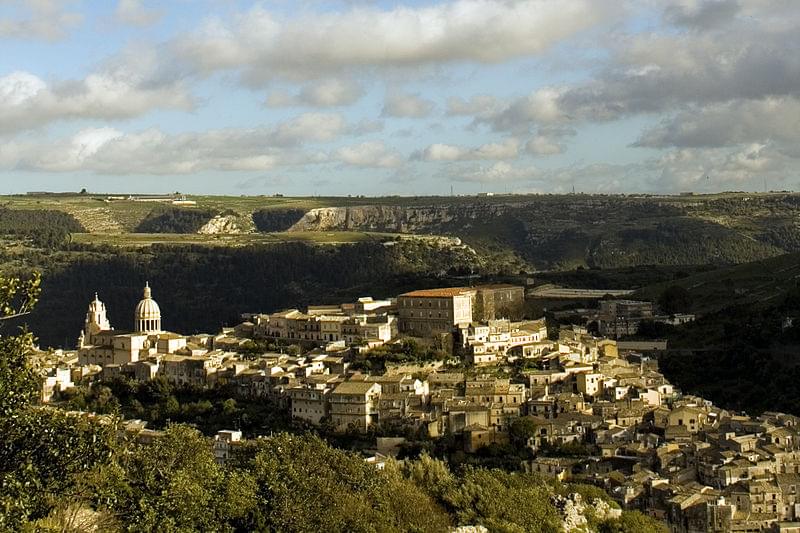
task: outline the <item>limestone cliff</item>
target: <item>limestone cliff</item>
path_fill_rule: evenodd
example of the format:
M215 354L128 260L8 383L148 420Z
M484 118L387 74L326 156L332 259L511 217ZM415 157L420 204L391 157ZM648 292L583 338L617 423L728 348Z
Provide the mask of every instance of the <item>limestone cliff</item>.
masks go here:
M244 232L240 224L239 217L232 215L217 215L210 220L198 230L198 234L236 234Z
M492 204L488 205L456 205L422 206L373 205L343 207L328 207L309 210L289 231L325 231L344 230L385 231L405 233L429 232L436 228L458 222L466 222L490 219L501 215L515 206L511 204Z

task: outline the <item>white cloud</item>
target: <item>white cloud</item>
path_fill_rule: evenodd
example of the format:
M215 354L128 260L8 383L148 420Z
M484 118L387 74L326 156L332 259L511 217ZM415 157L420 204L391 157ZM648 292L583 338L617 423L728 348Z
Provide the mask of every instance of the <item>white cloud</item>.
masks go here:
M534 180L538 178L540 174L539 170L532 166L516 166L504 161L499 161L489 166L481 166L469 168L453 168L448 171L449 176L452 181L477 182L480 183L496 183L513 182Z
M67 2L59 0L7 0L3 3L9 4L15 15L7 18L0 16L0 38L29 39L39 39L49 41L58 41L64 39L70 31L79 25L83 19L81 14L64 9Z
M331 161L330 156L322 152L306 152L301 149L305 144L333 141L351 129L339 114L307 113L269 128L237 129L222 129L171 135L155 128L129 133L106 127L84 129L69 137L50 142L35 141L31 138L4 143L0 152L0 167L7 169L19 169L50 172L69 172L84 171L113 175L150 174L158 175L187 174L209 170L230 171L268 170L276 167L324 163ZM397 154L380 148L372 142L341 150L337 159L358 166L397 166L402 158Z
M547 0L456 0L436 5L412 7L400 6L387 10L374 6L354 6L345 10L302 15L292 18L281 17L261 7L255 7L230 25L218 20L209 20L202 30L177 40L174 44L176 52L201 72L212 72L221 69L245 69L244 78L255 85L278 76L294 78L325 77L332 73L367 67L404 67L467 61L486 63L495 63L522 56L540 53L552 45L602 21L619 11L610 0L574 0L566 3Z
M347 125L343 116L336 113L305 113L279 125L274 135L275 141L280 144L293 144L310 141L315 142L322 142L334 140L344 132Z
M273 168L281 157L282 151L261 144L269 136L260 131L245 131L219 130L192 134L168 135L155 128L136 133L125 134L106 128L82 130L72 137L47 145L18 145L14 167L27 170L51 172L66 172L85 171L113 175L150 174L158 175L187 174L208 170L232 171L239 170L267 170ZM6 166L10 163L10 154L6 153Z
M423 118L429 116L434 108L434 103L416 94L393 93L387 96L383 109L383 115L392 117L403 118Z
M532 125L539 124L557 124L569 122L571 119L562 108L559 102L565 88L545 87L534 91L526 96L515 100L501 108L496 107L492 113L485 113L476 117L479 122L488 122L495 131L509 131L520 134L529 131Z
M548 136L537 134L526 143L526 150L532 154L541 156L561 154L564 150L564 147L560 144Z
M47 88L46 83L42 80L34 75L26 72L17 71L0 78L0 103L9 107L18 106L36 97L39 93Z
M502 110L503 106L497 98L491 95L483 95L472 96L469 100L465 100L459 97L449 97L447 103L447 114L451 116L463 116L461 115L475 116L479 118L488 118L495 115Z
M452 115L471 111L477 123L489 124L495 131L507 131L520 135L542 125L584 124L616 120L637 115L681 112L680 121L688 126L692 115L718 116L721 108L758 106L747 102L769 101L785 107L786 114L793 114L792 100L800 98L800 34L796 30L800 17L796 4L782 0L756 0L752 2L739 2L724 0L672 0L666 3L665 20L679 27L662 26L629 35L617 33L609 43L608 56L588 81L562 86L536 88L530 94L500 105L485 97L481 106L457 100L450 105ZM763 139L763 130L771 128L768 124L760 128L750 128L758 137L742 138L741 143ZM784 128L778 120L777 129Z
M429 146L421 153L416 155L419 158L428 161L456 161L462 159L468 151L462 147L451 145L438 143Z
M131 25L142 27L151 25L159 21L163 17L164 12L158 9L147 8L144 4L142 0L119 0L116 7L115 16L120 22Z
M517 157L519 153L519 141L514 138L510 138L497 143L488 143L475 148L469 148L439 143L431 145L421 152L414 154L414 158L429 161L453 161L476 160L497 160L512 159Z
M154 82L146 73L138 70L146 59L140 59L139 63L134 62L113 66L89 75L85 79L56 82L49 85L37 76L27 72L14 72L0 77L0 133L16 132L39 127L58 120L87 119L118 120L137 116L154 109L191 109L195 103L182 82L167 81L163 83Z
M338 79L322 80L322 82L304 87L299 96L300 100L309 104L321 107L325 107L347 105L354 103L363 95L362 89L356 82Z
M336 159L348 165L360 167L368 167L391 168L402 166L403 161L402 156L398 153L387 148L385 144L381 141L367 141L356 145L344 147L338 150L335 155Z
M269 107L309 106L314 107L333 107L350 105L359 100L363 94L362 86L353 81L334 78L306 85L295 95L282 90L275 90L269 94L265 103Z

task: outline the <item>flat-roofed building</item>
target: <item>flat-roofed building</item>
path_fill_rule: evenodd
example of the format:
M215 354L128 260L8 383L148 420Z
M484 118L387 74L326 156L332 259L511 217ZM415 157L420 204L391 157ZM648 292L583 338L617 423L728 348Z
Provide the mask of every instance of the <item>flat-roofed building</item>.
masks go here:
M600 304L600 310L598 318L599 333L617 338L628 335L633 335L638 331L639 325L643 320L652 320L654 316L654 307L652 302L646 301L624 300L602 300Z
M287 390L287 393L291 400L291 415L293 419L300 419L315 425L319 425L324 417L329 416L329 396L331 389L327 387L321 387L297 386Z
M186 384L198 386L203 386L207 384L210 376L217 371L220 362L215 358L208 356L199 356L199 357L170 354L163 357L160 362L159 373L163 375L169 382L180 384Z
M399 332L416 336L425 336L451 332L456 325L463 324L468 324L473 321L473 308L476 292L473 288L450 288L419 290L399 295L397 304Z
M375 382L357 381L346 381L337 386L330 395L330 417L336 429L342 431L352 426L362 432L366 432L368 428L378 421L379 405L381 393L381 385Z
M476 293L474 312L474 320L483 321L503 318L512 319L519 319L523 313L525 294L524 287L507 284L494 284L490 285L483 285L475 287Z

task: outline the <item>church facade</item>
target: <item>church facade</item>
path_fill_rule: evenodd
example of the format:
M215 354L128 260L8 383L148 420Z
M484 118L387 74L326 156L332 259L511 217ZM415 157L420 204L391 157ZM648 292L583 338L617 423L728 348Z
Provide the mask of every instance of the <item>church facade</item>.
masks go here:
M105 304L100 301L97 294L89 305L83 329L78 340L78 352L79 364L104 366L113 365L123 365L140 361L162 354L172 354L186 348L187 341L186 337L173 333L162 331L161 313L159 305L152 297L152 290L147 283L143 291L143 297L135 309L133 320L134 330L129 332L115 330L108 319Z

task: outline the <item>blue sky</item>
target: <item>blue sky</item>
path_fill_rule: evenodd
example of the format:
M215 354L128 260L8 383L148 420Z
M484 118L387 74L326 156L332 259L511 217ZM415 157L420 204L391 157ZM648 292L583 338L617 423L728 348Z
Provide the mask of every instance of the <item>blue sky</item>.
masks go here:
M749 190L800 188L800 60L799 11L792 0L453 0L446 2L176 0L168 2L141 0L0 0L0 194L40 190L144 191L231 194L352 195L473 193L480 192L565 192L571 190L602 193Z

